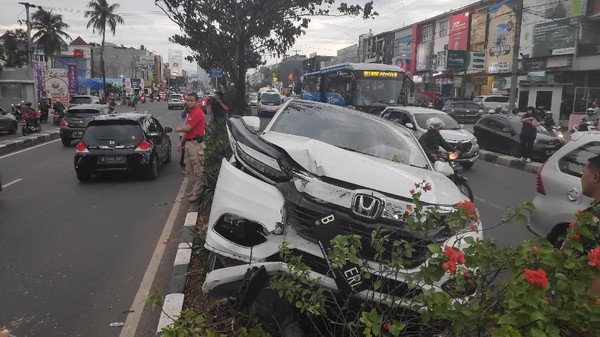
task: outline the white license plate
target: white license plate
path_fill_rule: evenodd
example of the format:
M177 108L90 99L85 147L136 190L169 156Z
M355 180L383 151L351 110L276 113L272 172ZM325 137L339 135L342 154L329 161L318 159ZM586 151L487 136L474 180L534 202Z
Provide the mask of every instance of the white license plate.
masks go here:
M84 134L83 133L82 131L74 131L72 135L72 136L76 137L80 137Z
M125 156L100 156L99 158L98 156L99 163L106 164L117 164L124 163L127 161L126 160Z

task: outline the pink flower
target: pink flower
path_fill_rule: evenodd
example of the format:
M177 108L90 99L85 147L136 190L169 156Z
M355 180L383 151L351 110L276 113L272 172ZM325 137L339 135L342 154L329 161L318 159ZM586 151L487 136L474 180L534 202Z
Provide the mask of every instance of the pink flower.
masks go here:
M588 264L593 267L600 269L600 246L598 246L588 252L588 260L589 258Z
M430 183L426 183L424 186L424 190L426 191L430 191L431 189L431 185Z
M539 269L535 271L530 269L525 269L524 274L526 281L531 284L536 285L541 288L545 288L548 284L549 282L547 278L546 277L546 273L543 269Z
M537 254L539 250L539 247L534 245L534 247L533 245L531 249L532 251L532 252Z

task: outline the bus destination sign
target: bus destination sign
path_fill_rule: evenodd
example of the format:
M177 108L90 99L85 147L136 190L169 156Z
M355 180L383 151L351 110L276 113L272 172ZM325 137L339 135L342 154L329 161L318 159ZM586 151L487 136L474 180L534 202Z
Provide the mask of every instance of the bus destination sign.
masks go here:
M392 71L378 71L370 70L366 70L362 73L364 77L372 77L391 78L397 78L398 76L398 72Z

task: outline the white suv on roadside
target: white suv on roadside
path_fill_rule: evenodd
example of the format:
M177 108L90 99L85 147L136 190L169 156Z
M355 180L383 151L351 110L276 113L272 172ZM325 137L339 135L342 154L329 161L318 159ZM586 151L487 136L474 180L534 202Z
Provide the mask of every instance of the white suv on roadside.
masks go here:
M530 217L531 230L537 234L544 235L554 244L558 244L560 237L564 235L569 223L574 219L577 210L586 208L592 204L592 199L582 195L580 178L584 167L589 159L600 154L600 131L591 131L589 132L578 132L573 134L570 141L561 148L544 163L538 171L536 182L537 193L533 201L535 208Z
M481 95L483 96L478 96L472 101L484 106L486 109L494 109L499 106L508 111L509 101L509 96L499 95ZM487 110L485 111L487 114Z

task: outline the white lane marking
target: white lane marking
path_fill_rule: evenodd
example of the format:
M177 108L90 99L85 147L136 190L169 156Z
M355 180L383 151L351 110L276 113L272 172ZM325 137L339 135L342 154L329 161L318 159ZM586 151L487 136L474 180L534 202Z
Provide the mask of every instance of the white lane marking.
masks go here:
M10 186L23 180L24 179L18 178L20 179L17 179L4 185L2 185L2 187L3 189Z
M134 337L140 321L142 312L146 304L147 297L151 292L151 288L159 266L167 246L164 242L167 242L174 227L177 216L179 212L188 182L187 176L183 181L178 193L174 204L169 215L162 233L157 243L153 254L132 304L129 308L133 311L128 315L119 337Z
M475 197L476 201L480 201L484 203L489 205L490 206L494 207L503 211L506 211L507 208L506 207L502 207L494 203L478 197L477 196Z
M0 159L2 159L27 151L44 146L45 146L52 143L60 141L61 140L60 138L58 139L53 140L34 146L30 147L14 152L7 154L3 156L0 156Z

